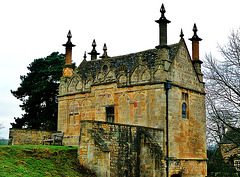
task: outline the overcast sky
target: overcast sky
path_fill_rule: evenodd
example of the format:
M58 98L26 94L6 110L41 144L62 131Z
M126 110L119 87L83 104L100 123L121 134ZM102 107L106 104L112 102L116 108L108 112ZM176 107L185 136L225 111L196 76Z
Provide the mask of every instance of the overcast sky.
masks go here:
M178 43L180 39L179 35L182 27L185 36L184 37L191 54L191 43L188 39L193 35L192 29L195 22L198 28L198 36L204 40L200 42L200 57L203 61L205 54L210 52L214 55L219 57L216 48L217 44L225 44L232 29L237 30L240 26L240 13L239 9L240 5L240 0L203 0L199 1L187 0L118 0L27 0L8 0L0 2L0 21L1 25L0 30L0 90L0 122L6 127L0 131L0 137L8 138L8 130L15 117L21 116L22 112L19 107L20 103L10 92L11 89L16 90L20 83L20 75L24 75L28 72L27 67L34 59L45 57L56 51L64 54L65 50L62 44L66 43L68 30L72 32L72 41L76 46L73 50L73 60L78 66L83 58L84 51L90 52L93 39L96 39L97 47L97 51L102 54L103 43L107 44L109 56L117 56L149 49L154 48L159 42L158 24L154 21L159 19L161 3L164 3L166 11L165 17L172 22L168 26L168 44Z

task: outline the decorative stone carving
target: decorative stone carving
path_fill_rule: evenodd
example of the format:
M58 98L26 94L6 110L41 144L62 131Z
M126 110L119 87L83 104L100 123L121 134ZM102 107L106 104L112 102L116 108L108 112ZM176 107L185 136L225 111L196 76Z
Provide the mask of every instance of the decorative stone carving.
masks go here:
M116 81L116 79L115 72L111 70L111 72L110 70L106 77L105 81L107 82L111 82Z
M151 78L150 70L148 69L146 69L143 73L141 79L142 82L149 82Z
M137 84L139 79L140 66L139 68L139 66L135 68L134 71L131 76L131 81L130 79L131 83L132 84Z
M75 92L76 91L76 87L78 83L78 81L77 77L73 77L70 82L70 83L68 87L68 92Z

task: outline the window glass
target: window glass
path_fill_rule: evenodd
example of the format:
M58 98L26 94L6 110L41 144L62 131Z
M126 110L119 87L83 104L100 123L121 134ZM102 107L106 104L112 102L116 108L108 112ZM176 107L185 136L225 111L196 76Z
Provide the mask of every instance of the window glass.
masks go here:
M183 103L182 104L182 118L187 118L187 106L185 102Z
M114 107L106 107L106 114L107 122L111 122L114 123Z

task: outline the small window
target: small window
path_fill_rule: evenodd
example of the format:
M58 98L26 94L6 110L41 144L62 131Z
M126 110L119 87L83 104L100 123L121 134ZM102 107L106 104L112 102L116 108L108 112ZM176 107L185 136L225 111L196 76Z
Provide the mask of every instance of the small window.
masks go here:
M182 93L182 101L188 101L188 94L183 92Z
M106 65L105 64L102 68L103 71L106 72L108 71L108 66Z
M185 93L185 101L189 100L188 99L188 95L189 94Z
M187 105L184 101L184 103L182 103L182 118L187 118Z
M114 122L114 107L112 106L110 107L106 107L106 116L107 122L115 123Z
M182 106L182 118L188 118L188 114L187 116L188 112L188 105L187 107L188 103L188 93L182 92L182 102L181 100Z

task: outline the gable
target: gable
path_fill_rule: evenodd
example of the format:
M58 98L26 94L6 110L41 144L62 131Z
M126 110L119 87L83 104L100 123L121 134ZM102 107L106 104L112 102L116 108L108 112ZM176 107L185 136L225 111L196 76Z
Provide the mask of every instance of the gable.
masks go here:
M199 80L196 72L194 67L190 56L188 50L184 41L182 40L180 43L177 54L176 55L170 67L170 78L172 82L177 84L177 85L194 89L195 88L198 86L199 86Z

